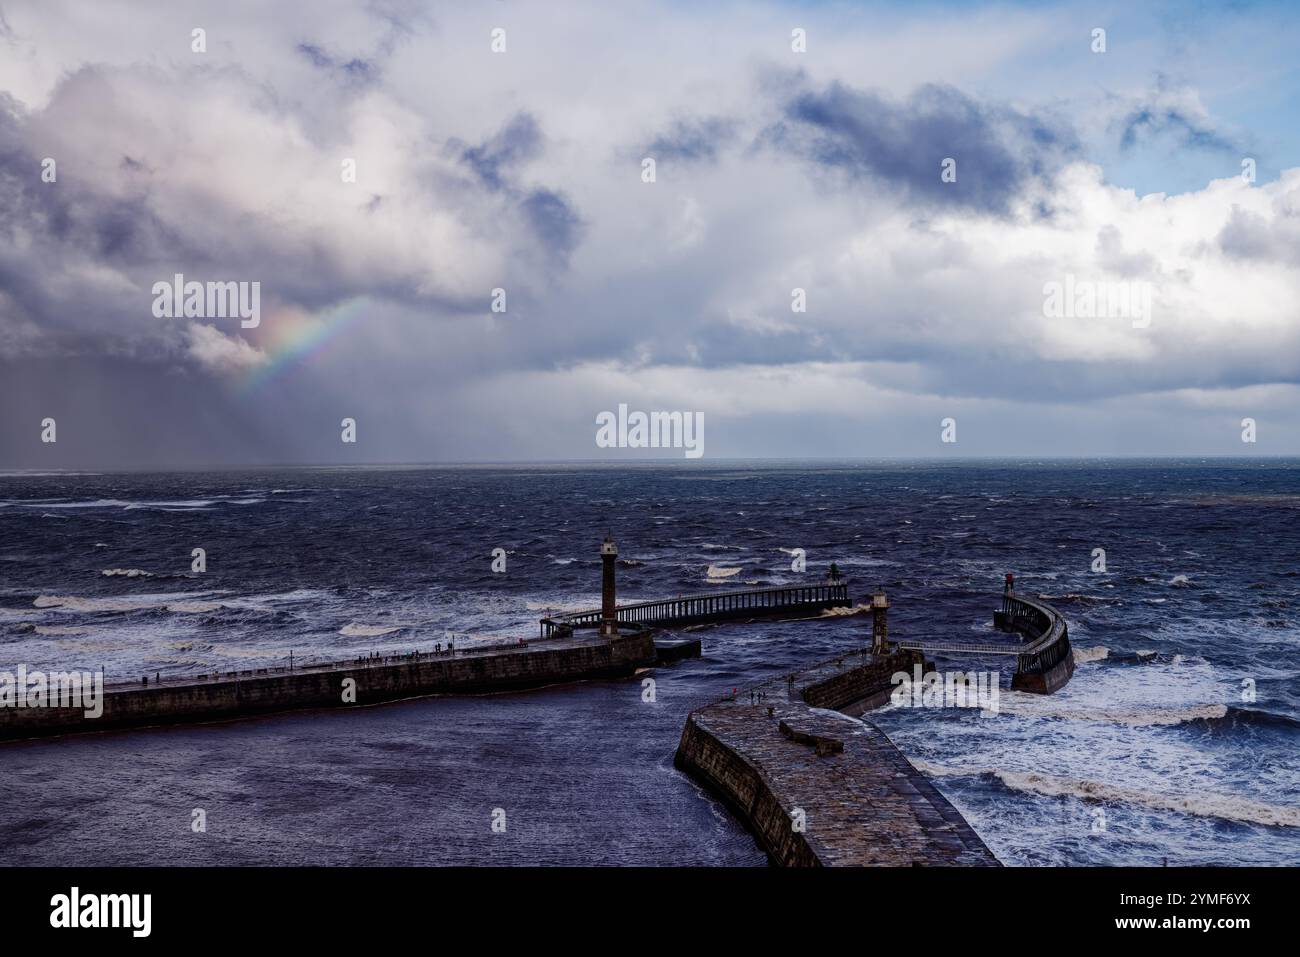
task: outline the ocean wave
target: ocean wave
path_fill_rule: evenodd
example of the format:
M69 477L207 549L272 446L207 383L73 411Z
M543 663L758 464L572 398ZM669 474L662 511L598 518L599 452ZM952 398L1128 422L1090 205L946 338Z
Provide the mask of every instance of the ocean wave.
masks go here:
M239 645L222 645L219 650L222 657L233 659L250 659L266 660L279 659L288 660L288 650L276 648L261 648ZM305 661L311 658L311 655L301 656L297 660Z
M1122 599L1116 597L1092 595L1084 593L1075 593L1071 592L1059 595L1041 593L1037 596L1041 600L1058 604L1098 604L1113 605L1122 604Z
M210 591L206 592L144 595L125 597L95 597L39 595L34 599L33 606L38 609L50 609L88 613L103 612L127 612L165 608L178 600L182 601L214 594Z
M709 565L707 571L707 577L711 579L730 578L739 574L744 569L741 567L722 567L713 565Z
M154 577L153 573L144 570L133 568L129 569L121 568L113 568L101 570L101 575L109 577L115 576L134 577L145 577L149 578Z
M1241 724L1268 727L1286 728L1289 732L1300 728L1300 719L1286 715L1259 709L1228 707L1225 715L1214 718L1205 719L1207 726Z
M378 637L400 631L404 626L389 626L369 625L353 622L340 629L338 633L346 637Z
M223 602L213 601L188 601L167 604L166 609L170 612L184 614L207 614L229 606Z
M1072 797L1091 802L1133 804L1164 811L1274 827L1300 827L1300 807L1272 805L1250 800L1241 796L1199 792L1195 794L1171 794L1093 781L1057 777L1033 771L1015 771L992 768L954 768L913 759L911 763L925 774L933 776L986 776L994 778L1012 790L1048 797Z
M1076 646L1072 648L1075 664L1090 663L1108 658L1109 654L1109 650L1106 646L1101 646L1086 648Z
M87 501L60 502L56 500L6 500L0 503L0 507L18 507L54 509L69 509L92 508L123 507L128 506L129 502L123 500L109 499L99 499Z
M1038 696L1016 694L1003 696L1000 703L1001 712L1018 716L1121 725L1132 727L1171 726L1195 721L1221 719L1228 713L1227 705L1220 703L1201 703L1177 706L1141 707L1098 707L1087 705L1071 705L1068 701Z
M215 502L211 499L198 499L200 500L150 501L132 502L125 505L126 510L140 509L183 510L203 509L211 507Z
M844 617L854 615L868 613L873 609L868 605L858 604L850 607L834 607L822 610L819 617Z
M265 502L266 498L246 495L216 495L208 498L168 500L125 500L105 498L92 500L61 501L56 499L16 499L0 500L0 508L9 507L71 510L69 509L101 509L108 508L128 510L152 509L166 511L184 511L208 509L217 504L250 505Z

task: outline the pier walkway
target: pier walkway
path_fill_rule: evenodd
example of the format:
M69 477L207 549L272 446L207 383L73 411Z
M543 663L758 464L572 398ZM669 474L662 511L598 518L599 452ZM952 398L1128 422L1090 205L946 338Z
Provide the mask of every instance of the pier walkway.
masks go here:
M194 722L218 721L305 708L346 709L414 697L445 694L487 694L591 679L628 677L658 661L652 631L631 625L618 635L569 634L546 641L447 653L425 652L329 663L305 668L259 669L252 672L165 680L104 689L101 714L90 715L81 707L0 708L0 740Z
M995 626L1001 630L1022 635L1023 641L980 644L973 642L953 643L905 640L896 643L897 648L931 654L1015 655L1017 659L1017 668L1012 680L1012 689L1045 694L1050 694L1064 686L1073 674L1073 656L1068 636L1068 625L1060 613L1044 602L1019 596L1012 591L1010 577L1007 591L1003 593L1001 609L994 616Z
M763 588L723 590L620 605L614 609L618 625L630 624L654 627L677 627L733 620L791 616L851 605L847 582L840 580L826 583L778 586ZM603 609L592 609L548 616L539 621L540 635L546 637L577 628L598 627L602 621Z
M787 866L998 866L998 860L953 806L876 726L850 717L888 699L893 673L926 666L920 653L903 651L882 655L850 654L757 686L689 714L674 763L718 796L745 823L774 864Z

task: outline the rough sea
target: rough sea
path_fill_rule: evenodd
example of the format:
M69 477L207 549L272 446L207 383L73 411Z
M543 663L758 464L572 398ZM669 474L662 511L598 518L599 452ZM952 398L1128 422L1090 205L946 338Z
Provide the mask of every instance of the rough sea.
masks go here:
M823 578L834 560L859 602L879 587L890 594L890 637L954 641L989 636L1005 572L1066 615L1078 665L1069 686L1049 698L1010 692L1005 671L999 711L891 707L870 716L955 805L1005 864L1300 864L1300 460L687 463L276 470L158 474L0 473L0 668L105 670L110 681L322 660L430 646L452 632L458 645L535 635L542 614L599 604L599 541L610 531L618 543L620 600ZM654 670L656 701L644 702L640 680L604 681L484 697L419 699L345 712L304 712L226 723L0 744L0 864L763 864L764 856L727 811L671 766L686 712L725 694L870 642L869 614L795 622L734 623L702 629L703 657ZM940 669L1007 669L1015 659L939 659ZM206 550L206 572L191 571L193 548ZM492 571L495 548L506 550L506 571ZM806 572L791 570L796 548L806 551ZM206 832L192 830L195 808L205 811Z

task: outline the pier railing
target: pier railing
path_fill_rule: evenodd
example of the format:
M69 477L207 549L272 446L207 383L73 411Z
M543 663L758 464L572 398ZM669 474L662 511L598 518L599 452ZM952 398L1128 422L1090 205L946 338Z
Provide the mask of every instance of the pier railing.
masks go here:
M1048 693L1063 685L1073 672L1072 652L1068 637L1068 626L1063 616L1048 604L1007 591L1002 596L1001 605L994 617L994 624L1001 631L1018 633L1023 640L1018 642L983 643L965 642L958 643L906 640L895 643L897 648L931 654L1015 655L1018 660L1012 687Z
M1017 631L1030 640L1018 653L1018 671L1023 673L1048 671L1062 661L1071 651L1068 639L1068 626L1063 616L1049 605L1036 600L1022 597L1012 593L1003 594L999 626L1005 630Z
M847 581L699 593L671 598L620 605L616 609L617 623L667 627L819 610L850 605ZM602 612L598 608L543 617L539 623L540 633L543 638L581 628L600 626Z

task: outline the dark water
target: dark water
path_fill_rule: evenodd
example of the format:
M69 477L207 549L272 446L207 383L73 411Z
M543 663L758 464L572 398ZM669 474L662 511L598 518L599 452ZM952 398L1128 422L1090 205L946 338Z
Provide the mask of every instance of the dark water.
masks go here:
M302 470L206 474L0 476L0 668L105 668L110 679L253 666L427 645L453 631L459 643L533 633L544 610L598 604L598 542L609 529L619 542L621 598L647 598L735 585L820 579L835 560L861 596L881 585L891 593L891 636L955 640L986 635L1004 571L1066 613L1079 662L1072 684L1050 699L1002 692L1000 712L895 708L872 716L957 805L1002 860L1012 863L1300 863L1300 461L943 463ZM656 671L656 701L643 702L640 681L601 682L498 697L418 700L345 713L299 714L228 724L0 745L0 863L762 863L749 836L670 765L686 711L729 691L863 644L870 618L851 616L826 621L732 625L704 631L704 658ZM993 669L1003 660L940 662L941 666ZM207 572L189 571L194 547L207 550ZM807 573L790 571L793 548L807 550ZM190 831L192 809L207 811L207 833ZM490 569L496 547L508 552L505 574ZM1105 548L1107 572L1092 572L1093 549ZM490 830L496 808L505 810L506 833Z

